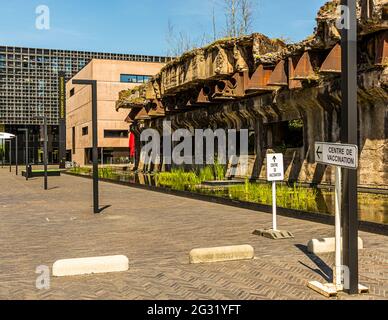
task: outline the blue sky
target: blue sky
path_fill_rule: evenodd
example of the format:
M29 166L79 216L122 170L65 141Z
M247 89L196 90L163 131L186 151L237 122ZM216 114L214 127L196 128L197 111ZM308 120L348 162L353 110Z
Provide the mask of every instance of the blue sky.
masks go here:
M168 48L167 43L168 21L173 25L176 32L181 31L189 36L195 43L205 34L212 35L212 11L215 6L217 27L220 32L225 24L222 0L71 0L0 0L0 45L9 45L48 48L156 55L166 55ZM294 41L302 40L313 32L316 13L325 0L256 0L256 5L252 31L263 33L271 37L282 37ZM50 9L50 30L36 30L35 25L36 14L35 10L38 5L47 5Z

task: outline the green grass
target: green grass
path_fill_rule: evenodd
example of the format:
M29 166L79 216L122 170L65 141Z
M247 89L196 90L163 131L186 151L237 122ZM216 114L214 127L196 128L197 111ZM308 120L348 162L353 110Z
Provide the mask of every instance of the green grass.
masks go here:
M170 172L160 172L155 175L155 179L157 186L161 186L168 187L178 190L185 190L187 187L194 186L201 183L201 181L197 174L194 171L186 172L182 169L174 169Z
M226 173L226 166L218 163L219 162L216 162L213 167L214 174L217 181L221 181L225 179Z
M213 169L209 166L203 167L205 168L200 169L199 174L199 178L201 182L208 181L213 181L215 179Z
M69 170L70 173L78 174L79 175L90 175L92 171L92 169L91 168L81 167L74 167Z
M317 196L317 191L312 188L305 188L295 185L291 187L279 184L276 191L277 197L277 206L299 210L317 210L316 198ZM268 205L272 205L272 188L271 184L266 184L250 183L247 179L244 185L237 185L229 187L229 197L233 199L251 202L255 202Z
M198 185L205 181L224 180L226 172L226 167L223 165L217 164L207 166L198 170L186 172L182 169L172 169L171 172L160 172L155 174L155 177L157 185L172 188L178 190L182 190L189 189L194 186Z
M105 167L103 168L99 168L98 170L98 174L99 178L104 179L114 179L118 177L119 175L115 170L114 168L109 167ZM69 172L74 174L83 175L92 175L92 168L82 167L76 167L70 169Z

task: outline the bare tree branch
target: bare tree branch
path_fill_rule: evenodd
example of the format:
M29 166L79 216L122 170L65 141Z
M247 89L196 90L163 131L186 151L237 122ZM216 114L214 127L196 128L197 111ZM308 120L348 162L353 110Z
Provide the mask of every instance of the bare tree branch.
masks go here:
M245 35L249 34L252 26L253 14L253 4L252 0L239 0L240 2L240 26L239 31L240 35Z

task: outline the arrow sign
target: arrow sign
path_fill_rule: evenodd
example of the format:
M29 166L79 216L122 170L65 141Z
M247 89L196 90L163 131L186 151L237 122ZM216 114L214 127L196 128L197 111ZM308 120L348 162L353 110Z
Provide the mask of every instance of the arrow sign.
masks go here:
M357 170L358 166L358 146L354 145L334 143L316 142L315 147L316 162L327 165L332 165L344 168Z
M284 171L283 154L267 154L267 181L283 181L284 179Z
M320 145L319 145L316 151L316 156L317 154L318 159L321 159L322 152L321 149Z

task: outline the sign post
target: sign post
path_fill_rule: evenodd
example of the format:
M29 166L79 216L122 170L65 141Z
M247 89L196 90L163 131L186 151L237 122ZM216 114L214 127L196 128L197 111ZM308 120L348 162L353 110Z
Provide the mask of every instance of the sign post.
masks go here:
M273 218L273 230L277 232L277 209L276 186L276 181L284 181L284 169L283 154L267 154L267 181L272 182L272 196Z
M338 291L350 290L351 278L351 271L344 258L345 253L342 249L344 238L342 227L342 170L344 169L355 172L358 168L358 146L356 145L335 143L315 142L315 159L317 163L335 166L335 265L333 275L333 283L326 284L322 284L316 281L310 282L308 286L312 289L328 297L337 295ZM368 292L368 288L358 284L357 293Z
M272 182L272 211L273 215L272 222L272 229L256 230L254 234L272 239L285 239L294 237L290 232L278 230L277 221L277 209L276 186L276 181L284 181L284 167L283 154L267 154L267 181Z
M341 228L341 205L342 191L341 182L342 180L341 167L337 166L335 168L335 278L334 285L338 286L342 285L343 278L342 275L342 265L343 265L341 249L341 241L342 237Z

